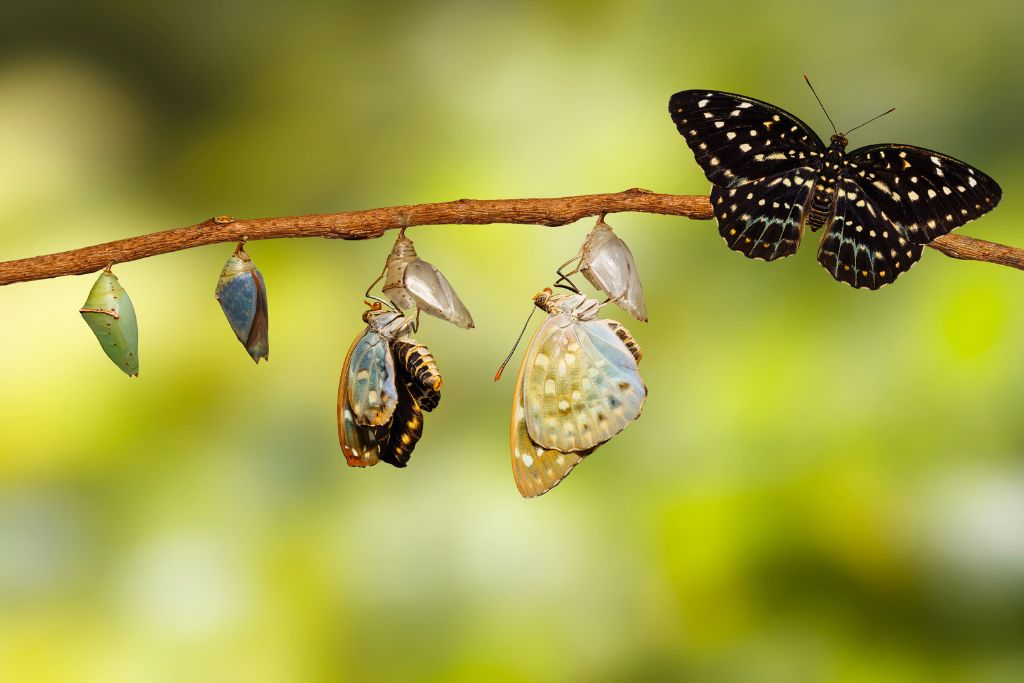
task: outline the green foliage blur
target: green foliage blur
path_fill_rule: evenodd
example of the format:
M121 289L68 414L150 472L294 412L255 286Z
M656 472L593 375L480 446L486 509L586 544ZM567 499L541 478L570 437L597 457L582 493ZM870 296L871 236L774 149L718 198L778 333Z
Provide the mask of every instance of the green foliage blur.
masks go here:
M931 251L893 286L871 294L834 282L813 259L818 236L808 234L799 255L767 265L728 251L710 223L623 213L608 220L634 251L649 300L650 324L625 321L646 351L640 367L651 392L644 415L540 500L523 501L511 481L507 440L512 381L490 379L554 268L574 253L593 220L569 227L457 226L411 229L419 254L446 272L477 320L472 332L426 318L418 337L433 349L445 378L444 395L407 470L347 468L336 441L335 400L341 360L361 326L362 292L380 270L393 236L368 243L292 239L248 245L267 279L272 360L255 368L225 322L212 292L232 244L206 247L115 267L139 314L141 376L130 380L109 363L77 311L96 275L0 287L0 681L544 681L879 682L1024 680L1024 309L1024 275L1005 267L956 261ZM215 215L275 216L453 199L572 195L643 187L662 192L705 193L708 186L666 113L672 92L703 87L741 92L784 106L827 135L828 125L800 76L809 74L838 125L848 128L893 105L897 112L854 134L850 147L890 140L935 148L978 166L1002 183L1004 203L962 233L1024 246L1020 121L1024 106L1024 4L1003 2L719 3L540 2L14 2L0 10L0 260L24 257L187 224Z

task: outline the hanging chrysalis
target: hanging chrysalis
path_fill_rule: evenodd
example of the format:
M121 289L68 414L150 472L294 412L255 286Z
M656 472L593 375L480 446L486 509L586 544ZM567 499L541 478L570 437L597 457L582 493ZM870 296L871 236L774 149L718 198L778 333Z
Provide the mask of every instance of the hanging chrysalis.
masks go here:
M443 274L432 265L418 257L412 242L402 230L399 235L385 263L383 291L397 307L403 310L415 308L464 328L474 328L474 323L471 315Z
M130 376L137 376L139 372L138 339L138 331L137 320L133 305L127 293L121 286L116 276L107 268L100 275L93 286L80 312L82 316L94 333L105 353L121 370Z
M215 291L215 295L230 325L236 336L256 363L261 359L269 359L268 314L266 287L261 273L243 249L244 243L240 243L233 254L227 261L220 275Z
M604 221L602 216L587 236L578 256L579 262L576 269L595 287L607 295L609 299L639 321L648 321L645 299L633 255L624 241L620 239Z

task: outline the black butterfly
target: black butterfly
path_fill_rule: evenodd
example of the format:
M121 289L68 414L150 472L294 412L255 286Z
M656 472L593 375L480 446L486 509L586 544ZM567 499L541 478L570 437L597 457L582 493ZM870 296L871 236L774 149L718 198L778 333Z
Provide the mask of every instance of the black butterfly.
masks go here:
M836 279L855 287L876 289L895 280L919 259L924 245L993 209L1003 195L997 183L984 173L952 157L923 148L896 144L871 145L846 153L847 139L841 132L833 135L827 147L809 126L782 109L752 98L720 91L690 90L673 94L668 105L672 118L713 187L710 196L719 230L729 247L747 256L769 261L796 253L805 223L814 231L823 226L827 228L818 250L818 260Z

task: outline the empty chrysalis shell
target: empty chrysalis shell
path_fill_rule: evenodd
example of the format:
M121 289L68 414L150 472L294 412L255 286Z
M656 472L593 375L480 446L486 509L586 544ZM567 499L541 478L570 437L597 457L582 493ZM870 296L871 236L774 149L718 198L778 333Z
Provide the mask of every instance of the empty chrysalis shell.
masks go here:
M220 275L215 291L215 295L230 325L236 336L256 363L261 359L269 359L268 320L268 309L265 283L261 273L240 245L226 263Z
M385 265L383 292L401 309L417 308L431 315L448 321L462 328L474 328L474 323L471 315L445 276L432 265L418 257L412 241L402 233L397 239Z
M579 269L592 285L606 294L611 300L638 320L647 322L648 318L644 295L633 256L627 245L614 233L609 225L602 220L600 219L584 241Z
M107 356L124 372L130 376L137 376L139 372L138 339L138 331L137 320L133 305L127 293L121 286L116 276L108 269L101 273L92 288L80 312L86 322L92 330Z

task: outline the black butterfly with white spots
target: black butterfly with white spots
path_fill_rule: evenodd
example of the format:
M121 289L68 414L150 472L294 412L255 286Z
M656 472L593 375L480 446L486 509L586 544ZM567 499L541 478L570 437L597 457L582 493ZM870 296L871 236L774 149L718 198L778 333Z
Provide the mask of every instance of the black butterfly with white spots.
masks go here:
M710 196L720 233L730 248L749 257L770 261L796 253L805 224L813 230L826 227L816 258L835 279L855 287L874 290L893 281L920 259L924 244L994 209L1003 195L997 183L983 172L947 155L911 145L875 144L846 153L847 139L841 132L833 135L828 146L805 123L778 107L746 96L717 91L689 90L673 94L668 107L673 120L712 185Z

